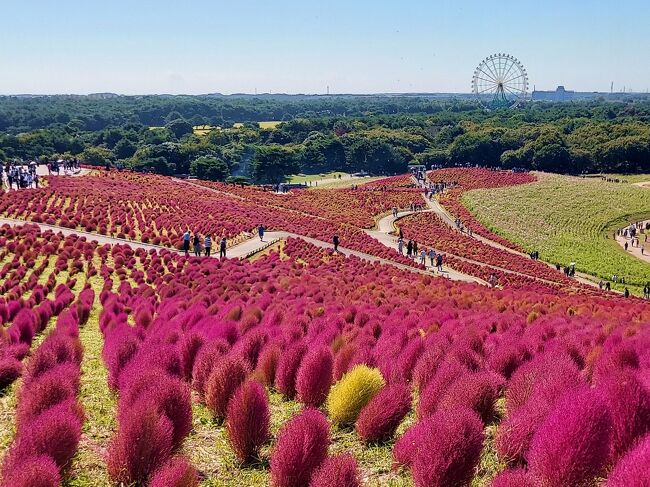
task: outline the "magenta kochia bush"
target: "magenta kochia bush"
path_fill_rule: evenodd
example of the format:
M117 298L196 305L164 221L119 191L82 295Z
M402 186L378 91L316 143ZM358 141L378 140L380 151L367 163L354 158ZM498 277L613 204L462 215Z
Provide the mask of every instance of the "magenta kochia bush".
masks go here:
M643 487L647 486L648 472L650 472L650 433L639 441L635 447L627 452L617 463L609 475L607 480L606 487Z
M332 383L333 367L333 357L329 347L322 347L306 354L301 363L296 378L296 391L298 395L298 400L308 406L318 407L324 403Z
M467 407L472 409L478 413L484 423L487 423L493 419L495 414L494 407L504 383L503 379L495 373L484 371L478 372L469 372L464 374L450 385L445 393L439 402L438 407L444 409L453 409L457 407Z
M219 339L203 345L198 351L194 360L192 371L192 386L197 392L201 398L204 398L205 390L205 385L211 373L222 356L226 354L230 347L228 343L224 340Z
M217 365L208 378L205 388L205 400L208 408L215 418L225 418L228 404L235 391L246 379L248 372L244 362L240 359L227 356L219 361Z
M451 410L440 410L433 415L429 424L430 429L423 430L419 441L420 445L415 453L412 466L414 482L417 487L461 487L469 484L474 475L474 470L478 464L483 444L483 425L476 413L466 408L458 408Z
M411 395L409 387L406 384L400 383L386 386L372 398L369 402L361 411L357 419L356 426L357 435L366 443L387 441L393 436L397 428L411 407Z
M258 457L260 449L269 438L270 414L267 395L262 385L253 380L248 380L239 387L230 400L227 411L226 424L229 441L236 455L241 462L246 462Z
M352 454L340 454L326 459L316 470L313 474L308 487L357 487L361 486L360 477L356 460Z
M498 474L493 480L489 487L537 487L538 485L533 478L523 469L508 469Z
M607 409L603 404L602 397L594 390L584 389L569 393L555 405L554 409L535 432L528 455L528 459L531 473L545 485L578 486L588 484L597 476L601 474L609 458L611 421Z
M288 347L280 356L276 372L275 383L276 389L284 395L288 399L294 398L296 391L296 376L301 362L307 350L306 344L299 342Z
M173 457L159 469L154 473L147 487L197 487L199 484L199 478L196 470L185 457L179 456Z
M52 458L46 455L23 457L19 462L13 465L11 469L4 471L2 485L8 487L59 487L61 483L58 467Z
M172 438L173 428L171 423L165 415L158 412L155 406L146 401L135 403L128 416L120 421L117 433L109 445L107 463L109 476L113 482L126 484L139 483L145 483L153 473L167 461L172 451Z
M4 389L10 385L17 379L21 376L22 372L22 363L18 360L12 357L6 357L1 359L0 360L0 390Z
M303 487L308 484L313 472L326 459L330 438L329 425L324 414L314 409L308 409L293 418L283 426L279 433L277 441L271 457L271 475L273 485L277 487Z
M613 461L626 452L636 440L650 431L650 393L639 381L634 374L628 371L610 372L610 375L604 378L599 382L598 387L602 392L609 410L612 423L611 442L611 456Z

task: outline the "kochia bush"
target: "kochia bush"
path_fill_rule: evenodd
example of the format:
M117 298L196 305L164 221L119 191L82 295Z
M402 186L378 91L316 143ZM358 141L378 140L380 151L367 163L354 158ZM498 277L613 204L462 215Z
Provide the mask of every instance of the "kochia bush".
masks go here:
M229 357L224 357L217 365L210 375L205 386L205 395L206 405L215 418L221 419L225 417L229 401L236 390L246 379L248 372L242 360Z
M314 409L308 409L288 421L280 431L270 462L272 483L275 487L303 487L308 484L313 472L326 459L330 438L329 425L325 416L320 412Z
M316 470L313 474L308 487L360 487L361 483L357 463L353 455L349 454L340 454L326 459Z
M354 423L362 409L379 391L383 387L385 383L380 371L365 365L357 365L342 377L342 379L333 386L327 398L327 408L330 419L336 424L349 425Z
M3 472L3 486L20 487L60 487L61 481L58 467L52 458L46 455L40 455L23 458L9 470Z
M298 400L308 406L314 407L318 407L323 404L331 387L333 372L333 358L331 350L327 347L322 347L306 354L301 363L296 376L296 391L298 395Z
M607 480L606 487L627 487L636 486L643 487L646 483L648 472L650 472L650 433L640 440L636 446L625 454L618 462L609 475Z
M196 470L185 457L179 456L173 457L159 469L154 473L147 487L198 487L199 483L198 475Z
M409 411L411 407L411 395L409 387L406 384L398 383L385 387L376 394L361 411L356 422L356 432L362 440L367 443L381 442L389 440L394 434L398 426Z
M267 395L262 385L255 381L249 380L241 385L234 394L229 403L227 410L226 426L229 440L236 455L241 462L247 462L258 456L260 449L269 438L270 414Z
M594 391L587 388L568 394L558 402L553 410L535 433L527 456L531 473L547 485L578 486L591 482L605 467L609 458L611 421L607 409L603 406L601 396Z
M293 399L296 393L296 376L301 362L307 350L306 344L300 342L290 346L281 354L276 371L275 382L276 389L284 395L288 399Z

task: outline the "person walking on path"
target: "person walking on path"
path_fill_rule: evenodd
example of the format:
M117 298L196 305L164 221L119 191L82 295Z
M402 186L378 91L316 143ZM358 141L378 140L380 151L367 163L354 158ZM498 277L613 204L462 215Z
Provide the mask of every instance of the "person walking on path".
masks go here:
M424 249L422 249L420 253L420 264L424 266L426 265L426 250Z
M628 242L625 242L624 247L625 251L629 250L628 249Z
M332 238L333 242L334 250L336 252L338 252L338 247L340 240L339 242L339 237L336 233Z
M403 254L403 249L404 243L402 238L401 236L398 240L398 251L402 256Z
M435 250L431 249L430 249L428 253L430 261L430 264L432 267L435 266L436 253Z
M626 286L624 289L624 296L625 298L629 298L630 294L629 290Z
M413 251L413 243L410 239L409 242L407 244L407 257L412 257Z
M206 234L204 241L204 244L205 256L210 257L212 243L210 234Z
M227 241L225 236L226 235L222 236L220 243L220 258L222 259L226 257L226 253Z
M195 232L193 242L194 255L197 257L201 257L201 242L199 234Z
M183 235L183 250L185 254L186 257L189 257L189 252L191 235L189 229L187 229L185 233Z
M644 292L644 298L646 299L650 299L650 283L646 283L643 290Z
M413 244L413 258L416 259L417 259L418 253L418 245L416 241L414 241Z
M437 268L440 273L442 272L443 261L443 257L442 254L438 254L436 262Z
M394 206L392 209L392 213L394 218L396 218L398 214L398 210L397 207Z
M258 234L260 238L260 241L263 241L264 238L265 228L261 223L258 227Z

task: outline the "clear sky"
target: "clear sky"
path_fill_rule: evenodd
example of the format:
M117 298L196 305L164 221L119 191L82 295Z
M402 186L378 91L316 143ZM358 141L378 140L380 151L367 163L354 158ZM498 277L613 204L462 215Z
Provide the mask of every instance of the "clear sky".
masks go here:
M531 88L552 89L563 83L568 89L608 91L612 80L617 91L624 86L640 92L650 88L650 7L647 0L521 0L517 1L407 0L274 0L129 0L5 0L0 7L0 90L1 94L118 92L123 94L241 92L324 93L329 85L331 93L421 92L469 92L474 68L487 55L503 51L518 57L529 72Z

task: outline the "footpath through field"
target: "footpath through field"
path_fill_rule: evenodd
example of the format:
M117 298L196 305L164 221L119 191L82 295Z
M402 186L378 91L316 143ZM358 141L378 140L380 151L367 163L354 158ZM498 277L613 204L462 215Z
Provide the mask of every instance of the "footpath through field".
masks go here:
M628 245L627 252L636 257L650 264L650 242L645 242L644 240L647 234L637 234L636 238L639 238L639 247L632 246L632 240L629 236L627 237L620 235L616 234L616 240L624 249L626 242ZM648 223L650 223L650 219L646 221L641 222L643 227ZM641 254L641 248L644 248L644 254Z
M423 195L423 197L430 210L434 212L449 226L455 230L457 230L454 217L441 205L437 199L430 200ZM473 233L471 237L489 246L523 257L529 258L530 256L524 253L508 247L480 235ZM583 273L576 272L575 279L579 282L594 287L598 286L593 277ZM505 269L464 258L457 256L453 256L468 262L490 267L514 274L530 277L512 270ZM552 264L539 260L552 268L556 268ZM543 279L534 277L532 279L540 280L544 282L549 282ZM417 182L417 179L413 178Z

